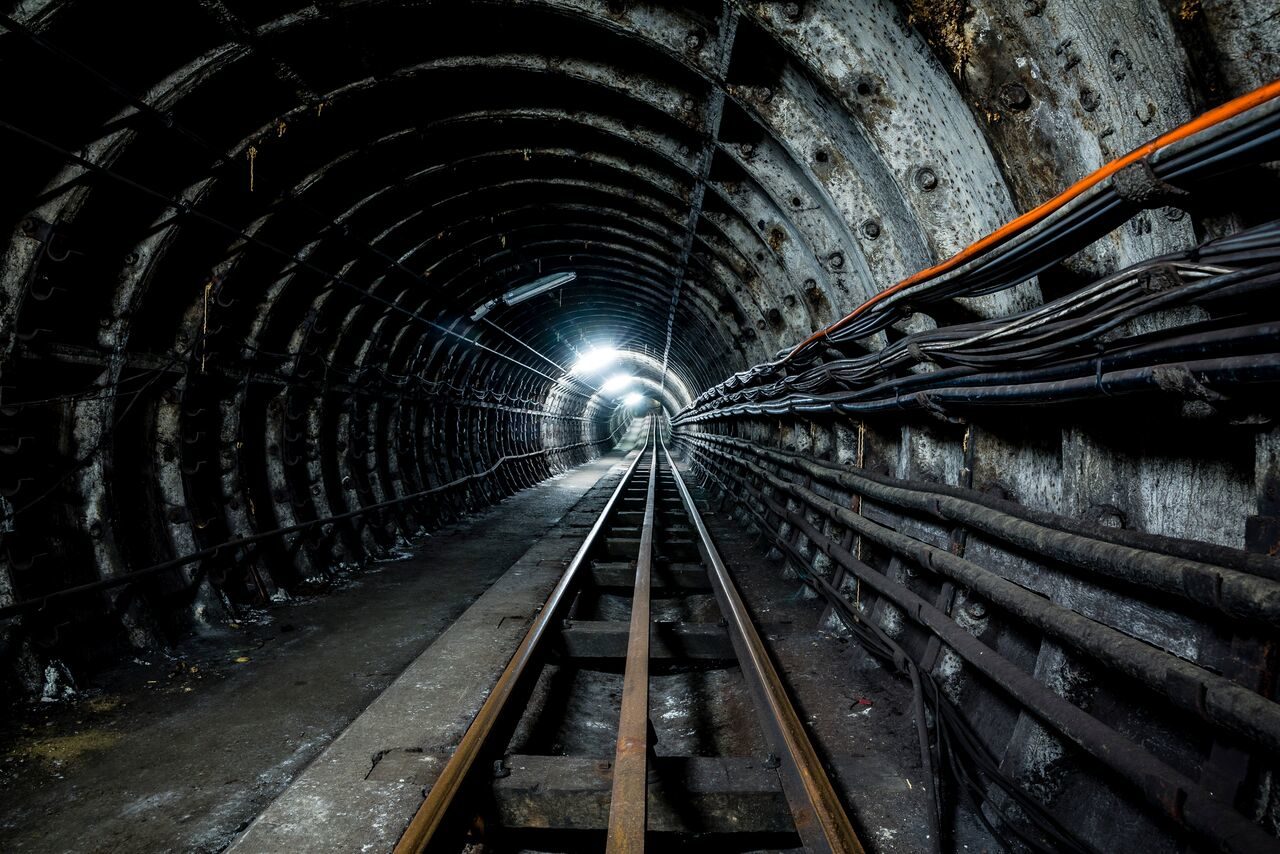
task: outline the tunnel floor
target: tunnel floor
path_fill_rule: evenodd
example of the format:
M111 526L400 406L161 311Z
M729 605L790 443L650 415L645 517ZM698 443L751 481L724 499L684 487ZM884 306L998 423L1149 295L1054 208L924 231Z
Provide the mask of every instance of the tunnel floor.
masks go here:
M141 658L99 675L69 699L20 708L3 733L1 794L6 804L0 841L4 851L222 851L417 657L532 545L544 537L571 536L569 511L605 488L627 451L619 449L439 532L398 561L374 567L334 593L249 615L225 632L188 641L171 657ZM736 520L700 496L708 524L777 663L866 844L873 852L911 852L927 848L923 783L913 729L910 691L823 620L823 611ZM994 850L992 841L967 814L954 816L955 850ZM679 690L664 696L660 681L655 686L655 709L680 703Z
M97 676L68 699L9 710L0 737L0 850L9 852L62 851L218 852L260 811L493 581L564 516L623 456L620 450L526 490L439 532L397 561L381 564L353 577L343 590L254 613L222 632L188 641L171 655L143 656Z

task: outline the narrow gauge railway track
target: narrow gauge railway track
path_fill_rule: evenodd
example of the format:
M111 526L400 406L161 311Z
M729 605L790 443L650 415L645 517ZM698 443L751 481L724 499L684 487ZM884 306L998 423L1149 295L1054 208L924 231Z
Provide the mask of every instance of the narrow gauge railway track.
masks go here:
M396 847L397 854L479 847L485 851L536 850L638 852L646 849L863 851L859 841L657 427L651 418L645 441Z

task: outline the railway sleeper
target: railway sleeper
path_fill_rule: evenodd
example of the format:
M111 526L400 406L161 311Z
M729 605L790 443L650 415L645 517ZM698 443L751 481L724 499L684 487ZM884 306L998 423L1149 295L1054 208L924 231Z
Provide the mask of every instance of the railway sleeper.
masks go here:
M672 563L655 567L652 582L654 593L659 594L665 591L710 591L711 586L705 569L701 564ZM630 591L635 583L635 562L598 562L592 568L590 576L593 586L602 591L624 590Z
M794 834L794 820L776 770L762 757L728 757L662 756L652 760L656 772L647 792L647 826L649 833ZM507 775L493 780L493 802L500 825L507 829L602 831L608 827L613 770L611 759L573 756L513 755L503 760ZM850 759L836 764L851 767Z
M651 624L651 639L650 658L660 660L678 660L689 659L731 662L737 660L726 627L715 623L655 622ZM627 623L619 620L575 620L562 628L560 635L562 655L579 659L621 659L626 657L629 632Z

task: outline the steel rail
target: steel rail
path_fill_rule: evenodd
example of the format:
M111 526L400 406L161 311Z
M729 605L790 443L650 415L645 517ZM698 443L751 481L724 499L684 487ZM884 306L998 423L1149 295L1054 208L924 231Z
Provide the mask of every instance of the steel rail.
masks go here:
M715 546L664 440L662 448L688 517L697 534L697 544L728 627L730 638L746 681L755 699L760 722L770 746L779 762L778 774L794 818L796 830L807 851L846 854L861 854L864 850L794 707L728 571Z
M651 425L648 442L652 447L646 499L633 591L623 690L614 764L606 844L607 854L636 854L644 851L647 817L648 775L649 672L651 621L650 611L651 577L656 501L655 495L658 465L657 443L654 433L657 425Z
M646 443L631 463L561 578L534 619L527 633L450 758L394 848L395 854L417 854L425 850L440 827L486 745L525 671L536 658L543 640L571 598L569 594L581 566L586 562L590 553L649 446L650 437L646 433Z

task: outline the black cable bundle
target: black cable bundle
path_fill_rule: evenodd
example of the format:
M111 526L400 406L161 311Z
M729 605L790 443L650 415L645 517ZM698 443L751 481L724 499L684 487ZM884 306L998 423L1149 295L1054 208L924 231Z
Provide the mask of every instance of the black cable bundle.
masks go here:
M1194 360L1197 368L1230 381L1256 382L1277 380L1273 355L1280 347L1280 318L1245 316L1240 310L1224 312L1214 319L1158 332L1115 338L1115 331L1144 317L1175 308L1263 296L1280 284L1280 221L1273 221L1185 252L1166 255L1133 266L1050 303L1009 317L954 325L911 335L867 356L830 361L767 385L758 385L727 394L680 415L675 423L698 421L728 415L827 411L862 412L909 408L931 408L947 402L984 403L1055 400L1148 387L1165 387L1180 361Z
M932 784L927 815L934 852L941 852L944 830L941 817L945 814L944 782L948 779L989 833L1007 850L1047 853L1094 854L1095 849L1080 841L1002 770L952 701L943 694L930 674L921 670L913 659L878 626L863 620L845 596L812 568L810 559L773 530L765 516L741 499L741 491L732 489L706 466L698 465L704 477L716 484L724 497L739 496L738 503L754 519L762 534L772 545L790 556L804 583L825 599L861 646L891 669L908 677L912 684L914 717L922 767ZM993 788L1006 802L1000 804L992 795ZM929 716L933 719L934 737L929 734ZM993 812L999 823L993 823L985 810ZM1007 803L1017 807L1017 815L1011 815Z

